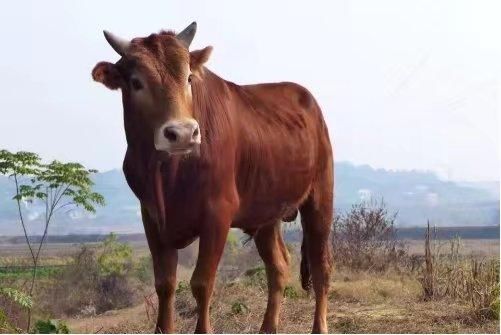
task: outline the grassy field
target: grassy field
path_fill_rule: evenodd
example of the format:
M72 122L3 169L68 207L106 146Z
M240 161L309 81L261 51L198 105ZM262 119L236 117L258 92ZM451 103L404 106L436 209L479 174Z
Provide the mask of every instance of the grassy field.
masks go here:
M337 333L498 333L500 324L496 321L479 321L471 318L468 308L449 301L425 302L420 299L419 283L408 278L396 275L375 278L367 276L351 276L339 273L334 279L329 300L329 313L328 320L330 332ZM220 284L215 293L211 313L215 333L254 333L258 332L266 304L266 292L263 288L236 281L235 283ZM154 326L154 308L149 308L146 303L134 307L116 311L111 311L93 318L75 318L69 320L70 328L77 332L94 333L98 331L108 333L144 333L151 332ZM311 329L314 302L313 298L300 290L296 290L297 296L285 297L283 306L280 333L308 333ZM179 291L176 298L177 318L177 331L183 333L193 332L196 323L195 304L189 291Z
M426 302L422 300L420 286L416 280L404 275L392 274L377 277L366 274L350 274L337 272L334 276L330 294L328 322L331 333L499 333L499 321L481 321L470 317L471 312L467 307L448 300ZM258 283L249 283L250 279L244 277L228 283L220 283L215 292L211 313L215 333L258 333L266 302L266 289ZM108 333L144 333L151 332L154 326L155 308L146 302L131 308L107 312L103 315L90 318L73 318L68 321L70 328L77 332L94 333L98 331ZM311 329L314 301L313 297L298 289L298 278L292 278L290 289L284 301L279 332L288 333L308 333ZM176 298L177 320L177 331L183 333L193 332L196 321L194 301L189 290L178 290ZM152 291L151 296L154 305L154 295ZM292 275L297 277L297 272Z
M472 308L467 302L447 297L425 301L420 280L422 275L417 269L413 272L401 269L392 269L381 273L334 268L329 300L329 311L328 322L332 333L499 333L499 321L491 318L483 318L473 313ZM258 332L265 308L267 296L265 274L255 248L250 244L236 248L227 248L218 276L218 282L211 309L214 331L220 333L253 333ZM156 299L151 278L144 280L137 280L137 270L131 271L127 275L133 298L124 306L99 312L82 305L73 312L40 310L36 313L39 318L48 317L65 320L72 332L95 333L147 333L153 330L156 311ZM300 288L298 270L299 259L296 246L291 246L293 259L289 283L285 295L279 332L288 333L304 333L310 331L313 316L314 298ZM54 294L54 286L60 285L59 269L71 263L82 246L74 244L49 244L43 254L43 265L36 300L45 300L46 304L62 304L59 293ZM195 305L188 285L196 255L196 244L181 252L178 274L179 287L176 293L177 332L193 332L196 320ZM499 259L499 240L462 240L461 257L473 257L477 259ZM1 248L0 266L8 267L17 264L27 264L27 253L24 247L16 245ZM149 253L145 242L131 243L133 260L136 267ZM12 285L26 283L26 273L11 274L0 271L0 283ZM424 241L406 241L409 252L416 255L423 255ZM441 241L444 254L448 249L448 241ZM99 249L99 244L89 244L90 249Z

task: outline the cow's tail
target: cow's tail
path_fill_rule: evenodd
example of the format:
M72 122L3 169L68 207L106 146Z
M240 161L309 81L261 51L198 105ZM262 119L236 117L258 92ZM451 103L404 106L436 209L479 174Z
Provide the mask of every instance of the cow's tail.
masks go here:
M303 228L303 238L301 248L301 255L300 272L301 284L303 289L307 291L311 289L312 284L311 275L310 263L308 255L308 248L307 237L305 236L304 227Z

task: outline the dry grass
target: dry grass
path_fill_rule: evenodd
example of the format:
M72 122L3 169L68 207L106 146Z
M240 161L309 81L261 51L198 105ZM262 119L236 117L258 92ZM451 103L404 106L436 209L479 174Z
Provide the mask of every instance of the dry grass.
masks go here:
M471 256L465 256L462 250L463 241L459 238L451 239L445 243L435 240L428 223L425 244L425 262L426 266L422 268L422 274L420 280L423 290L423 299L428 300L434 300L447 298L464 303L470 307L470 315L480 320L489 319L499 319L499 269L499 258L492 257L488 259Z
M334 270L329 298L329 313L328 318L329 330L334 333L499 333L499 321L478 317L472 313L471 306L466 302L446 296L430 301L424 301L418 271L355 272L344 269ZM267 300L266 284L263 280L262 264L251 243L247 246L239 248L238 255L232 255L223 261L218 277L220 281L217 286L211 309L211 317L215 333L254 333L259 331ZM154 290L150 284L145 284L141 291L141 298L146 291L144 301L133 307L111 311L95 316L82 316L66 320L72 332L95 333L151 333L154 328L156 301ZM298 277L298 255L296 251L292 255L291 278L284 301L279 331L285 333L308 333L311 329L314 306L314 299L300 288ZM187 248L178 269L178 277L181 283L176 294L177 331L183 333L192 333L196 322L195 303L187 284L191 275L196 252ZM68 253L58 253L52 248L50 256L68 257ZM141 246L139 255L147 254L147 246ZM138 255L136 246L133 252ZM424 242L420 241L422 250Z
M328 321L331 333L499 333L499 321L479 320L470 316L470 311L467 307L449 300L434 301L428 302L422 301L419 281L409 276L393 273L377 275L366 273L358 273L342 272L334 275L331 291L329 297L329 310ZM218 333L258 333L266 303L266 291L259 282L250 282L247 276L231 282L218 284L211 308L211 313L214 331ZM145 303L133 308L109 312L91 319L73 319L68 322L71 329L76 332L95 332L99 330L106 333L146 333L152 331L154 324L152 317L148 318ZM283 310L279 331L285 333L306 333L310 331L314 306L314 298L297 289L298 294L284 299ZM196 321L195 303L188 289L179 289L176 296L177 324L177 331L183 333L193 332ZM299 284L297 280L291 280L291 286L295 291Z

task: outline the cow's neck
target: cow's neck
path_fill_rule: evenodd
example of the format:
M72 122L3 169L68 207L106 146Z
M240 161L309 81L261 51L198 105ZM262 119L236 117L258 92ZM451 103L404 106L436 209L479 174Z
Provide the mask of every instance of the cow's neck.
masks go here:
M226 82L211 72L207 70L202 81L193 87L194 113L195 119L199 122L202 133L202 143L200 149L200 157L196 159L202 161L199 165L192 160L184 160L177 155L163 160L160 170L162 187L162 194L168 206L169 198L174 196L177 179L182 169L187 168L191 171L197 169L193 176L200 176L204 173L195 167L206 166L203 161L209 161L221 155L221 144L227 143L227 137L230 124L227 108L225 107L227 90ZM144 203L154 204L158 208L158 189L154 185L158 184L158 179L155 181L154 166L158 154L154 148L153 138L145 138L144 131L141 127L142 123L138 120L134 120L129 113L124 123L128 147L124 163L124 172L130 187L137 197Z

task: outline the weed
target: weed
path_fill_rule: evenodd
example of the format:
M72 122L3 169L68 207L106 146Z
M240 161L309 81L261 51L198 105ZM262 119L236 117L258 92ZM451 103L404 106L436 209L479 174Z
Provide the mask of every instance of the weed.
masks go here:
M247 284L250 286L256 286L261 288L264 289L267 287L267 280L265 268L262 266L257 266L259 267L252 268L246 271L244 275L246 276L247 280Z
M296 299L300 297L300 296L297 290L293 286L287 285L284 290L284 297L287 298L292 299Z
M182 280L180 282L179 280L178 286L176 290L176 294L181 294L181 293L190 291L190 283L188 281Z
M351 333L355 333L359 332L359 328L357 324L353 318L341 318L335 325L335 326L340 332L344 334Z
M243 314L249 312L249 309L247 305L241 301L235 301L231 306L231 313L234 315L238 315Z

